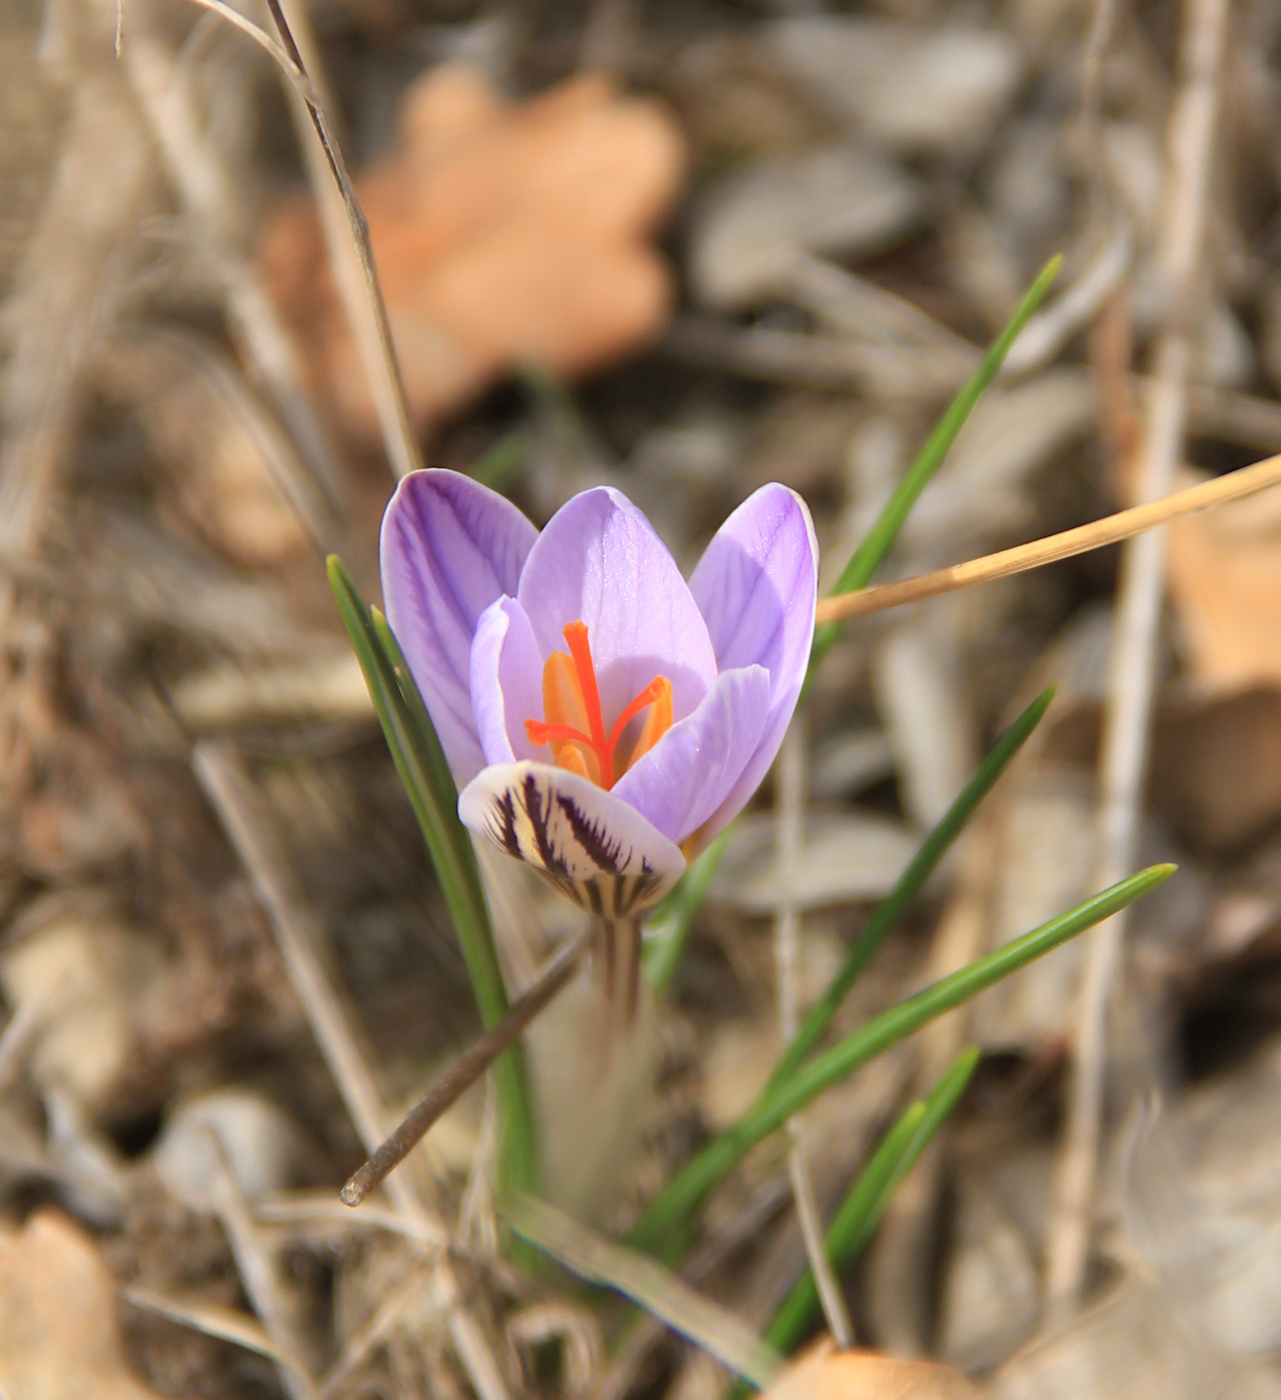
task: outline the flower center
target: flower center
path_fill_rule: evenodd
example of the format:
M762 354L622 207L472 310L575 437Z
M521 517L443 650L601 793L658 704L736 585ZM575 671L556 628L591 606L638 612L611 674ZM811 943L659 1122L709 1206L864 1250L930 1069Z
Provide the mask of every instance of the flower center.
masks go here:
M525 720L526 733L534 745L551 745L555 764L577 773L608 790L622 773L653 747L673 723L672 688L669 679L658 675L624 707L610 731L606 732L586 625L578 620L563 628L570 653L554 652L545 663L543 677L544 721ZM630 722L648 708L649 712L636 742L620 765L618 747Z

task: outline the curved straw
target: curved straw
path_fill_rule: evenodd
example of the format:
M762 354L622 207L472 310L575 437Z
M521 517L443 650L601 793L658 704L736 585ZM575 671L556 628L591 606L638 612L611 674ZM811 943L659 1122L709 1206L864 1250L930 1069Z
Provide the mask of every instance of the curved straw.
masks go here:
M1248 496L1281 483L1281 454L1163 498L1048 537L916 577L823 599L817 604L816 621L819 625L892 608L1009 576L1119 542L1192 513Z

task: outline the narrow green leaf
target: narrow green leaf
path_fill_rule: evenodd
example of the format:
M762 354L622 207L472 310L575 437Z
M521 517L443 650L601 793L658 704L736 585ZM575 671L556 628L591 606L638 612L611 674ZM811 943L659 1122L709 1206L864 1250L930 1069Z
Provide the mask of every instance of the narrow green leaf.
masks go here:
M497 958L486 900L470 839L457 817L457 790L426 708L386 620L377 612L372 617L340 560L332 555L327 562L330 585L367 684L392 757L424 837L457 934L483 1024L488 1028L500 1022L508 1011L508 1000ZM519 1042L497 1059L494 1069L503 1127L502 1174L504 1186L530 1191L537 1187L537 1151L527 1074Z
M835 596L865 588L890 549L921 492L941 466L960 431L979 399L994 379L1018 335L1043 300L1063 261L1058 255L1045 266L968 382L964 385L916 457L869 532L852 555L831 593ZM810 680L843 627L837 622L817 627L811 654L809 677Z
M839 1007L892 928L897 923L1007 766L1038 725L1054 697L1057 687L1050 687L1037 697L998 740L980 768L922 844L888 896L873 913L847 955L844 964L807 1015L792 1042L787 1047L772 1074L764 1094L768 1095L791 1077L823 1035Z
M644 969L655 996L661 996L666 990L675 971L697 914L726 849L729 832L719 834L690 864L673 890L657 907L647 922L642 956Z
M703 1149L652 1203L628 1240L634 1245L654 1250L699 1207L709 1190L753 1147L827 1089L936 1018L1136 900L1166 880L1176 869L1170 864L1154 866L1116 884L1065 913L885 1011L859 1030L810 1060L785 1083L753 1107L737 1125Z
M926 1100L913 1103L890 1129L844 1199L826 1234L826 1250L837 1275L847 1270L870 1241L895 1192L964 1093L980 1060L979 1051L972 1047L964 1050ZM784 1355L790 1353L807 1335L820 1311L820 1302L812 1271L807 1271L780 1307L765 1334L766 1340Z

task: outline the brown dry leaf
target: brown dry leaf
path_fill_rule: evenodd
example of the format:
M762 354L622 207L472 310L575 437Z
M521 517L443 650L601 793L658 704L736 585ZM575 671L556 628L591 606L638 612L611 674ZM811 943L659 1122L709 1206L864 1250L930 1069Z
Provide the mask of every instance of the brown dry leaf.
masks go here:
M902 1359L864 1351L836 1351L830 1339L818 1345L784 1372L766 1391L762 1400L980 1400L982 1392L958 1370L928 1362Z
M1172 602L1179 619L1190 673L1199 684L1212 692L1235 691L1259 682L1281 682L1281 493L1271 492L1186 518L1170 527L1168 546L1168 577Z
M507 105L478 72L451 65L432 72L412 85L403 104L398 145L356 183L366 213L413 415L420 426L468 399L518 361L530 361L563 376L590 371L653 337L666 319L673 294L670 272L645 238L672 205L685 173L685 144L672 118L653 101L620 97L603 76L581 75L525 103ZM272 294L294 332L315 383L351 430L372 435L376 420L356 350L331 278L318 219L310 207L291 203L269 218L259 260Z
M117 1322L115 1283L91 1239L60 1213L44 1209L31 1217L21 1229L0 1234L0 1380L7 1394L29 1400L156 1400L156 1394L133 1378L127 1368Z

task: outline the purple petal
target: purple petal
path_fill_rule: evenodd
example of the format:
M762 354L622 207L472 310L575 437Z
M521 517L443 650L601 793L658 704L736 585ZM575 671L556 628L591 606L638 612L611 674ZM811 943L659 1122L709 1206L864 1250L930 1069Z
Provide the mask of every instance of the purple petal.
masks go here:
M538 535L534 527L513 505L498 494L457 473L435 469L412 473L400 483L384 515L380 541L382 585L387 616L425 701L451 767L461 785L485 765L470 701L470 662L473 637L480 614L500 595L515 595L521 571Z
M690 579L690 590L706 622L720 671L758 664L770 671L773 697L780 697L804 674L812 642L817 591L818 553L810 514L803 500L787 487L774 483L760 488L730 515L712 540Z
M661 898L675 883L687 864L681 850L631 806L577 774L544 763L519 762L485 767L460 795L459 813L464 824L535 868L563 893L595 914L616 918L638 913Z
M691 579L690 588L703 614L722 669L760 664L770 671L771 692L768 717L758 747L734 785L702 830L703 839L711 839L737 815L762 781L778 751L800 695L813 639L817 588L818 552L809 510L798 494L777 483L760 488L729 517L708 546Z
M514 599L504 596L490 605L480 617L471 651L470 691L479 740L487 764L511 763L519 759L544 760L545 751L532 744L525 733L524 720L543 717L542 662L527 615Z
M777 754L799 698L803 674L788 691L776 698L771 708L758 746L740 775L716 810L700 830L700 842L704 845L721 832L743 809L761 784Z
M700 829L726 801L759 747L768 720L771 690L769 673L761 666L722 672L695 713L678 723L613 786L612 794L639 810L654 826L678 844Z
M517 595L531 622L538 645L545 655L564 648L563 627L579 619L587 625L607 729L636 694L660 674L672 682L674 715L680 720L694 711L716 677L717 665L707 627L672 557L642 513L613 488L596 488L574 497L552 518L529 555Z

